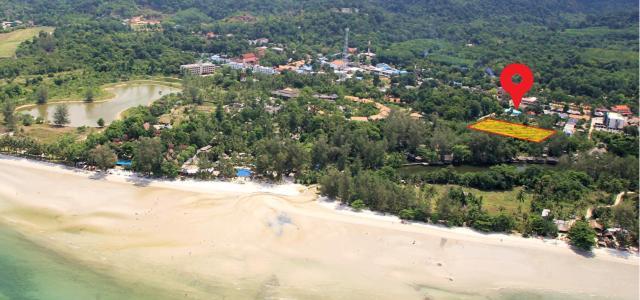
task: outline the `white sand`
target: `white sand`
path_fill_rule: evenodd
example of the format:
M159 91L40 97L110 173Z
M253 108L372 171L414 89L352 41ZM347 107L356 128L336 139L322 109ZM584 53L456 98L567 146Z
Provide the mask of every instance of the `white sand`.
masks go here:
M622 257L620 252L596 251L594 258L577 255L562 242L542 241L497 234L485 235L465 229L449 229L423 224L401 224L397 218L335 209L331 204L316 201L315 190L292 184L273 186L251 183L243 184L188 181L149 181L121 174L102 176L31 161L0 156L0 221L23 233L31 239L76 261L120 276L180 291L190 298L205 299L229 298L378 299L473 298L477 296L493 296L500 290L517 289L638 299L638 257Z

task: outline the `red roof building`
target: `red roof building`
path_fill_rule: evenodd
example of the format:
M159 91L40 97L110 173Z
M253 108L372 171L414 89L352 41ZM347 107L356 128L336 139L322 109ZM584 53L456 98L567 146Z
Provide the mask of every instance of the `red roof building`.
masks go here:
M253 53L244 53L242 57L242 61L243 63L256 64L258 63L258 59L256 55Z
M633 114L632 113L630 109L627 105L616 105L611 108L612 111L619 113L624 116L628 116Z

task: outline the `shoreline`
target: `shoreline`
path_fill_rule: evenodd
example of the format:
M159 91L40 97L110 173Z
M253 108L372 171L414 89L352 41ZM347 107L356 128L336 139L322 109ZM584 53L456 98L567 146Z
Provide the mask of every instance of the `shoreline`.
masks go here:
M240 181L202 180L188 178L180 180L176 179L172 180L140 176L136 172L111 169L106 172L98 171L90 171L45 161L40 161L22 157L17 157L4 154L0 154L0 160L10 160L18 163L48 168L68 174L87 176L88 178L128 184L144 187L154 187L204 193L229 192L242 194L265 193L280 196L294 197L311 192L315 195L312 201L327 209L342 215L370 220L387 222L410 228L420 228L445 234L452 233L473 238L504 241L523 242L535 247L547 247L551 249L561 249L579 256L584 255L573 250L572 246L565 241L559 239L536 237L527 238L514 234L491 232L484 233L468 227L450 227L423 222L402 220L397 216L364 209L358 212L336 200L326 198L318 194L315 185L309 186L290 182L282 183L271 183L251 181L244 182ZM593 258L612 259L616 260L620 259L624 261L635 260L635 263L640 263L640 254L606 248L593 248Z
M351 207L345 205L336 200L332 200L321 196L318 199L319 204L340 214L400 224L404 226L420 228L445 234L449 233L453 233L470 237L503 242L508 241L516 243L528 243L522 247L528 246L546 248L550 250L558 250L570 252L578 256L584 255L573 250L572 246L565 241L558 239L537 237L526 238L516 234L511 234L495 232L481 232L469 227L452 227L416 221L405 221L394 215L381 213L365 209L359 212L354 211ZM605 248L593 248L593 258L612 260L620 260L627 261L631 263L640 263L640 255L615 249Z
M51 171L74 175L83 176L94 179L133 184L137 186L152 186L157 187L191 191L212 192L219 191L223 192L254 193L260 192L283 196L299 196L303 190L307 190L311 187L293 183L287 183L279 184L255 182L256 181L240 182L213 180L200 180L192 179L176 180L171 180L159 178L153 178L141 176L132 171L128 171L111 169L106 172L98 171L91 171L52 162L36 160L28 158L9 155L0 153L0 162L4 161L11 161L17 164L24 164L27 166L47 168Z
M546 244L534 239L491 234L485 235L462 228L446 228L425 224L403 224L395 217L343 210L317 196L314 188L290 183L279 185L223 182L150 180L122 172L109 174L86 171L52 163L0 155L0 221L45 248L54 250L83 265L122 278L187 292L197 299L210 299L211 293L233 299L273 292L284 298L417 299L431 298L476 299L499 299L513 291L545 295L597 295L628 299L637 298L638 259L597 252L592 258L577 255L567 247ZM272 285L273 277L280 284Z

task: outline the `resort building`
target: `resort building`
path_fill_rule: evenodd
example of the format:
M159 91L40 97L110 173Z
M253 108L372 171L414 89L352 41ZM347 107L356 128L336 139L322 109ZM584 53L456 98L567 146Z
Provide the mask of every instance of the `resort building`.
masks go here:
M193 64L181 65L180 68L181 72L186 73L188 73L192 75L205 75L214 73L216 69L216 65L215 65L211 63L196 63L198 64Z
M219 55L214 55L212 56L211 56L210 60L215 63L221 64L225 64L231 62L231 60L225 57L223 57Z
M265 38L259 38L254 40L250 40L247 42L251 45L258 45L267 44L269 43L269 39Z
M160 23L160 21L156 20L146 20L144 16L140 15L142 16L136 16L132 17L129 21L129 24L134 25L155 25Z
M537 97L526 97L522 98L520 106L523 108L525 108L529 106L534 105L536 104L538 100Z
M276 70L272 68L258 65L254 65L252 68L252 69L254 73L258 73L270 75L275 75L280 73Z
M273 91L271 93L272 95L287 99L294 98L298 97L300 93L299 90L290 88L285 88L285 89Z
M329 94L331 95L323 94L315 94L312 96L318 99L331 101L335 101L338 97L338 95L336 94Z

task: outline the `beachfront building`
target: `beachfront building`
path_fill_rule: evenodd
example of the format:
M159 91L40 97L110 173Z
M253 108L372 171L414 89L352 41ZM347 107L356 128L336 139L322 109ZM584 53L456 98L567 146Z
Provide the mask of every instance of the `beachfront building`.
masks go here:
M575 223L575 220L554 220L554 222L557 227L559 233L567 233Z
M205 171L210 173L214 171L214 169L210 168L206 170L200 170L199 166L199 159L200 159L199 155L203 153L209 153L213 148L210 144L197 150L194 156L186 160L181 167L181 174L185 175L192 176L196 174L200 171Z
M198 63L196 64L192 64L182 65L181 64L180 69L182 73L187 73L193 75L205 75L214 73L216 69L216 65L215 65L211 63Z

